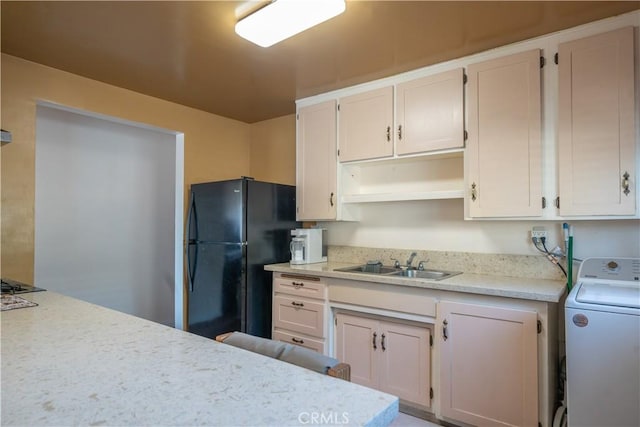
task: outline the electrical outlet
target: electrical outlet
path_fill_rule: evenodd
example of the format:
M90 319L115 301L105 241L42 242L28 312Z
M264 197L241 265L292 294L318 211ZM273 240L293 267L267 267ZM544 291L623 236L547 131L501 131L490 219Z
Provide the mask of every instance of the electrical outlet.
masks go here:
M546 240L547 234L547 230L543 227L533 227L531 231L531 237L534 238L540 239L541 238L545 238Z

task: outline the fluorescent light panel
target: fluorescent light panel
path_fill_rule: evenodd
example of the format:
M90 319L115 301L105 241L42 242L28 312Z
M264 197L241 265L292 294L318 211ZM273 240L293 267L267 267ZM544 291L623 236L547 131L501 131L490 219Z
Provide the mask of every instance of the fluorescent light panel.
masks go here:
M262 47L268 47L340 14L345 11L345 0L274 0L273 2L241 20L235 25L235 32L242 37Z

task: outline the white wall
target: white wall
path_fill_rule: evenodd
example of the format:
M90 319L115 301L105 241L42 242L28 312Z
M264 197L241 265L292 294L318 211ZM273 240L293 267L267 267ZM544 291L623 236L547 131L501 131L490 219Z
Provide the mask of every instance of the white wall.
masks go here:
M441 251L531 255L538 254L529 239L532 226L544 226L548 232L547 245L550 250L556 245L562 246L562 222L550 221L463 221L463 200L433 200L431 201L364 204L361 209L361 222L325 222L318 224L327 229L327 238L330 245L412 249ZM594 256L617 256L640 257L640 220L619 220L577 221L567 221L574 226L574 257L583 258Z
M114 122L39 105L37 109L36 138L35 249L35 285L81 299L165 324L174 325L176 166L176 135Z

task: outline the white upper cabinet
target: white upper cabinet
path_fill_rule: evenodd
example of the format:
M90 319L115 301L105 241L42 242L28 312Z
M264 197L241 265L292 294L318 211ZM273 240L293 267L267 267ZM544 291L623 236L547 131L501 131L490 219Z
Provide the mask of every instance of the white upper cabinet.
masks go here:
M640 11L622 15L379 80L298 101L299 112L309 107L310 115L298 121L298 220L358 220L366 204L464 198L464 219L543 220L640 218L640 189L637 185L640 168L639 94L637 62L640 52L638 38ZM315 119L320 105L330 105L321 119ZM557 51L559 61L553 64L552 54Z
M533 217L542 215L541 132L541 92L540 49L533 49L528 51L473 64L468 67L469 86L468 90L469 136L466 152L466 175L469 212L471 217Z
M558 52L559 58L559 148L559 211L561 216L600 215L634 215L636 211L636 182L635 121L636 117L634 99L634 30L632 26L613 31L560 44Z
M296 217L298 221L311 220L327 220L336 219L337 191L336 122L336 101L332 100L310 106L299 108L297 116L296 189Z
M396 139L396 154L400 155L415 154L438 150L460 148L464 147L464 133L463 68L452 70L398 84L396 88L396 108L397 122L395 135Z
M464 148L464 97L463 68L451 70L397 84L395 98L393 92L393 85L341 98L339 102L339 126L338 137L340 162L345 162L389 158L396 156L421 154L434 151ZM397 116L394 127L394 105Z
M393 137L392 133L393 121L393 87L387 87L358 94L339 99L339 114L340 118L339 127L339 161L344 162L358 160L364 160L388 157L393 156Z

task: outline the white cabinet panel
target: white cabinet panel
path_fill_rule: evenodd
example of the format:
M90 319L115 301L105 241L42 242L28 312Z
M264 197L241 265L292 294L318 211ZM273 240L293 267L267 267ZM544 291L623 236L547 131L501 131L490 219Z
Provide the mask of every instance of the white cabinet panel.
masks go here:
M393 394L409 402L415 403L425 408L430 407L431 400L430 393L431 386L430 375L430 343L431 329L425 325L420 326L343 313L336 313L336 356L340 361L351 365L351 380L356 383Z
M318 337L323 338L325 334L324 315L324 304L321 302L312 301L299 298L294 298L284 295L275 295L273 303L273 325L277 328L282 328Z
M380 345L383 355L381 362L381 384L384 391L398 396L403 399L417 403L426 407L430 407L430 367L428 362L430 358L430 342L431 330L426 328L391 322L381 322L381 340Z
M632 215L636 213L636 175L634 81L634 27L626 27L618 30L565 43L559 44L559 178L560 214L564 216L577 215Z
M340 149L339 158L341 162L389 157L393 155L393 86L341 98L339 102L339 145Z
M272 338L276 340L304 347L322 354L324 350L324 344L323 340L315 339L285 331L275 330L273 334Z
M442 301L439 305L439 321L441 326L440 343L440 361L441 412L443 416L473 425L492 426L538 426L538 383L537 314L533 312L461 303Z
M470 65L468 69L469 77L469 138L467 152L467 184L469 213L471 217L501 217L540 216L542 212L541 131L540 50L534 49L529 51Z
M398 84L396 90L396 112L397 116L396 137L396 154L400 155L421 153L438 150L460 148L464 147L464 113L463 90L463 68L453 70Z
M336 219L337 191L337 153L336 130L336 101L332 100L311 106L299 108L297 116L296 191L297 221L312 220L327 220Z
M275 293L284 293L296 297L320 299L324 300L326 298L327 290L326 284L320 282L318 278L312 277L307 277L295 276L284 274L282 274L274 278L273 285Z
M351 367L351 381L358 384L373 388L378 388L379 380L379 370L377 357L378 345L379 345L377 329L378 322L371 319L341 314L336 314L336 357L343 363L348 363Z

